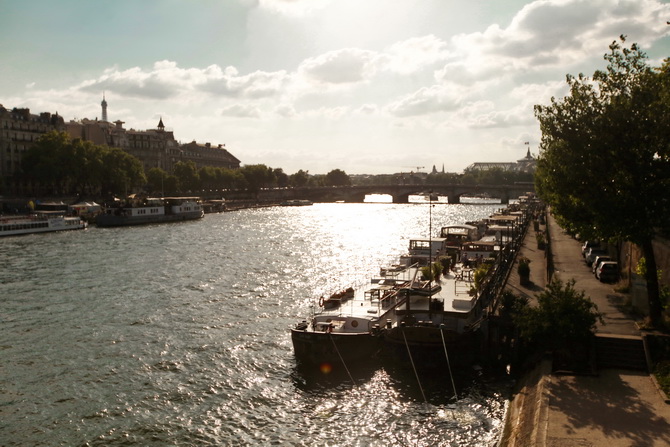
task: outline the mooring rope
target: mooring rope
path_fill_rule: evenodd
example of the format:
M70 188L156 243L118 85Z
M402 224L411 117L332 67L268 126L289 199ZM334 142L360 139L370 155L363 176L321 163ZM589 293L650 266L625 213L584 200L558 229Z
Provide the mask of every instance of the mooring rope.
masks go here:
M353 377L350 372L346 365L346 364L337 347L334 339L330 333L329 332L329 336L337 354L341 361L348 375L354 386L356 386L356 382L354 381Z
M441 335L443 344L444 351L447 362L448 368L450 375L452 386L454 391L455 399L458 400L456 387L454 381L453 374L451 368L445 340L444 335L443 329L444 329L443 325L441 325L440 330Z
M424 400L424 402L427 402L420 380L419 376L415 367L409 346L404 332L402 328L400 328L401 332L402 332L405 343L410 361L416 377L420 390Z

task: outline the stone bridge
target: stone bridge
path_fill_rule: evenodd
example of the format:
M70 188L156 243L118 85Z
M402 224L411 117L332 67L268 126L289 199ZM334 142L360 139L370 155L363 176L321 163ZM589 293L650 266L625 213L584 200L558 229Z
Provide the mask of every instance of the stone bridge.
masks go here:
M459 203L462 196L484 195L500 199L501 203L506 203L521 196L534 191L534 186L531 182L508 185L462 185L458 184L438 185L375 185L353 186L316 187L266 189L259 191L257 197L247 191L228 191L223 194L227 200L244 199L255 199L262 202L280 201L294 199L306 199L315 202L333 202L340 201L357 203L364 202L365 196L371 194L386 194L391 196L394 203L407 203L410 195L426 194L431 192L441 196L447 196L449 203Z

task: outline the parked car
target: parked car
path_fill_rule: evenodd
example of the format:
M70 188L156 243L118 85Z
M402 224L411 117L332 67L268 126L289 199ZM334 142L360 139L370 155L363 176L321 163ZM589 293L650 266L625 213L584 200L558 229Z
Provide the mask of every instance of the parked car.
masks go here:
M618 263L613 261L603 261L600 265L596 271L596 278L603 282L614 282L618 280L619 273L618 268Z
M595 257L595 258L592 265L592 271L595 276L595 274L596 270L602 262L607 261L612 261L611 257L607 255L599 255Z
M585 241L581 248L581 252L583 257L585 257L587 253L590 248L600 248L600 244L599 241L595 241L591 240L592 241L586 240L588 241Z
M585 257L585 261L588 266L592 266L592 265L594 261L597 256L606 255L607 255L607 251L603 249L593 247L589 249Z

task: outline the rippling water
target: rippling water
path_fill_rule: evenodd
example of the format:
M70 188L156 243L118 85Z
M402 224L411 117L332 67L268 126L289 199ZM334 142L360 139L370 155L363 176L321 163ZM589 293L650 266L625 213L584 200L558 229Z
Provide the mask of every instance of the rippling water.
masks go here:
M0 445L168 445L441 446L485 446L493 444L502 426L504 399L495 391L463 381L455 401L448 372L421 378L421 389L413 373L402 366L369 364L353 370L354 384L348 376L297 370L288 329L309 314L313 297L367 281L381 266L405 252L410 236L427 236L430 223L436 235L440 226L487 216L501 205L436 205L430 214L427 206L386 204L317 204L311 207L272 208L208 215L198 222L115 229L90 228L83 231L0 239Z

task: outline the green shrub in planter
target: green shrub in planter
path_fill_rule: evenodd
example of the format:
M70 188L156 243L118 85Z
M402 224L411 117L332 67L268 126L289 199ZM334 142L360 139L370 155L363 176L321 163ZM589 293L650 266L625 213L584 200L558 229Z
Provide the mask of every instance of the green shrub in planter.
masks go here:
M530 266L529 268L530 261L528 258L522 257L519 258L517 271L520 277L520 281L522 285L526 285L530 282L529 278L530 274Z

